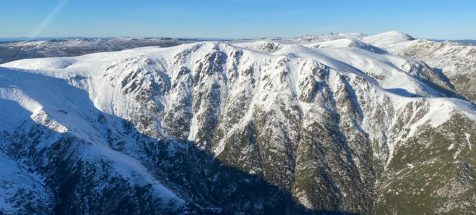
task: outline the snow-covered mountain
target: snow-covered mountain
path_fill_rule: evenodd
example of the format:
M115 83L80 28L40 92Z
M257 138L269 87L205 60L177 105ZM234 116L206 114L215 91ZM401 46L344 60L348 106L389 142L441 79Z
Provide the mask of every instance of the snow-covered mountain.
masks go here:
M117 51L134 48L150 46L168 47L186 43L204 41L200 39L185 39L163 38L140 38L118 37L113 37L109 38L73 38L51 39L25 40L27 39L0 41L0 63L4 63L16 60L29 58L52 57L63 57L76 56L93 53L111 51Z
M7 168L0 175L13 175L0 180L0 210L7 214L24 213L105 213L247 214L346 213L378 214L399 213L468 213L475 210L476 154L473 150L476 139L476 109L445 74L417 55L409 59L398 48L419 41L397 31L378 35L348 34L280 40L221 42L199 42L166 48L150 47L72 57L19 60L1 65L0 72L0 166Z
M461 94L465 96L474 103L476 100L476 46L468 45L464 45L460 43L448 41L440 42L420 39L418 40L414 40L404 41L397 43L386 45L382 47L394 54L408 58L421 60L425 62L435 70L448 78L448 79Z

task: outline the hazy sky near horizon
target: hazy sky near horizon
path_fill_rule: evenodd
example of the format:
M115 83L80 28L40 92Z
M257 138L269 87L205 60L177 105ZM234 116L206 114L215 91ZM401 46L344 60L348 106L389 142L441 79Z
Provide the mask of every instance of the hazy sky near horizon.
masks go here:
M445 39L476 39L476 0L470 0L272 0L122 0L0 0L0 37L6 38L19 37L58 37L79 36L92 37L125 36L141 37L146 36L224 38L290 37L302 35L341 32L359 32L370 34L391 30L398 30L420 38Z

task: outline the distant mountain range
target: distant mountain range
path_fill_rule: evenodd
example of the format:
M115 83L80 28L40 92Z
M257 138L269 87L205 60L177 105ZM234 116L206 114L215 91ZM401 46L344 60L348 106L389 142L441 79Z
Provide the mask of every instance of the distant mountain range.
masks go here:
M45 39L20 41L0 42L0 63L29 58L52 57L61 57L76 56L93 53L111 51L117 51L140 47L152 46L167 47L174 46L185 43L204 41L199 39L183 39L161 38L140 38L116 37L114 38L65 38Z

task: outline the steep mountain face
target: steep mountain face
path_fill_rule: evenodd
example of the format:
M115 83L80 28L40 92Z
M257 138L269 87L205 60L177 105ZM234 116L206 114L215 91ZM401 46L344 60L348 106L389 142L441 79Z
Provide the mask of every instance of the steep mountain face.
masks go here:
M22 60L4 64L0 72L0 104L6 111L2 112L0 161L21 177L31 178L31 184L16 184L31 192L28 205L16 204L18 191L0 186L5 213L206 213L274 213L285 214L330 212L374 214L391 213L466 213L475 210L474 174L476 162L472 153L472 144L476 142L476 108L461 97L444 75L424 63L391 55L387 50L365 42L378 40L355 36L324 42L307 40L297 43L273 41L233 42L202 42L167 48L142 48L117 52L92 54L79 57ZM52 206L35 207L42 201L49 202Z
M14 161L10 159L2 152L0 155L0 165L1 169L0 176L0 205L1 211L7 214L22 213L26 213L31 212L40 214L48 212L48 208L52 207L52 197L46 188L42 183L38 182L37 176L23 169Z

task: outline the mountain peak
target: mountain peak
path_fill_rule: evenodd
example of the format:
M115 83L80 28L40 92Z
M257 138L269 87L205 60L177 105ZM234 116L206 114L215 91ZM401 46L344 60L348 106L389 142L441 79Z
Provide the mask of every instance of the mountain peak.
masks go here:
M397 31L388 31L386 32L385 32L369 36L363 38L364 42L377 46L385 46L394 44L404 42L415 40L413 37L405 33Z

